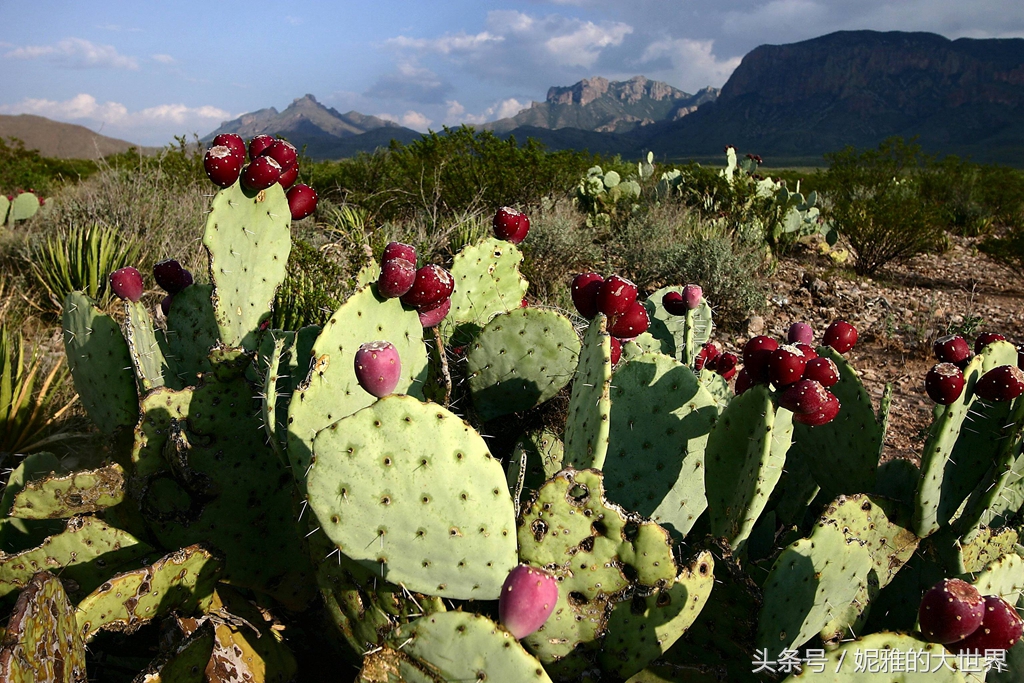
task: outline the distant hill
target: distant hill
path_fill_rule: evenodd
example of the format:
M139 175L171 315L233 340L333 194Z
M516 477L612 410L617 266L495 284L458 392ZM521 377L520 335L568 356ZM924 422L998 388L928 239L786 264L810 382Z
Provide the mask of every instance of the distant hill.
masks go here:
M21 140L27 149L37 150L44 157L71 159L97 159L112 154L124 152L133 147L141 150L145 153L155 152L155 148L145 148L126 141L101 135L81 125L58 122L39 116L23 114L21 115L0 115L0 138L16 138Z
M636 76L626 81L617 82L598 77L583 80L571 86L549 88L545 102L533 102L530 107L511 117L484 124L481 128L503 134L524 127L555 130L569 128L602 133L623 133L664 120L677 120L693 112L702 104L716 99L719 91L709 87L691 95L662 82L650 80L642 76Z
M248 140L259 133L285 137L298 148L306 147L307 155L319 159L350 156L360 151L370 151L381 146L387 146L392 138L406 143L419 138L421 134L390 121L352 111L343 114L318 102L312 94L294 100L282 113L272 107L245 114L233 120L222 123L220 127L203 138L202 142L208 142L221 133L235 133Z

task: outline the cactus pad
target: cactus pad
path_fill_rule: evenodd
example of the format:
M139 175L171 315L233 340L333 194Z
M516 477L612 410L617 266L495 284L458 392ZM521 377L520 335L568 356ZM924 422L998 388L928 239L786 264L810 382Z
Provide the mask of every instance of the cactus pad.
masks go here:
M35 215L40 209L39 199L33 192L23 192L10 201L10 206L8 216L8 223L12 224L16 221L25 220Z
M591 467L600 469L604 463L608 447L611 403L610 390L612 373L610 336L607 332L607 318L600 313L591 323L585 335L573 384L565 433L565 463L579 469Z
M151 315L143 302L124 301L125 317L124 336L126 340L142 393L164 385L173 388L181 388L182 382L165 357L162 341L163 332L155 329Z
M174 650L166 653L151 664L136 680L141 680L147 683L206 683L207 679L205 674L214 646L214 625L212 621L207 621L176 646Z
M1006 555L992 562L981 571L975 580L971 582L978 590L981 595L997 595L1012 605L1016 605L1020 599L1024 586L1024 559L1019 555L1015 553Z
M650 318L649 332L655 337L665 342L671 341L673 353L677 360L685 362L683 356L686 351L687 334L686 317L668 313L662 303L663 296L669 292L683 293L683 286L675 285L662 288L651 294L644 303ZM713 330L712 311L706 300L702 298L699 307L693 311L692 344L695 349L710 340Z
M119 428L134 425L138 414L138 395L128 346L116 322L96 308L91 300L80 292L73 292L64 299L63 316L64 347L75 386L83 406L93 421L104 434L110 435Z
M518 270L523 258L522 252L512 243L494 238L485 238L474 244L466 246L454 257L451 272L454 282L454 291L451 298L451 310L440 326L443 337L454 339L455 343L465 343L495 315L518 309L529 285Z
M846 643L810 664L805 665L802 672L786 678L782 683L857 683L861 681L884 681L888 683L964 683L965 677L958 669L956 660L939 644L923 642L905 634L886 632L879 632Z
M168 357L171 357L184 385L194 386L199 375L212 369L209 359L210 350L220 341L218 324L212 302L213 286L206 284L194 284L175 294L167 318L167 329L165 335L167 341Z
M687 534L706 507L704 476L704 453L707 440L719 412L714 398L703 389L690 369L676 360L660 354L646 354L620 367L615 373L612 387L608 453L603 466L605 486L610 499L674 531L681 537Z
M346 555L379 572L385 579L422 593L462 599L497 599L506 574L516 563L515 515L500 463L491 456L482 438L457 416L436 404L425 404L412 397L393 394L319 432L313 444L314 459L308 475L308 500L326 534Z
M47 572L41 572L33 576L19 597L6 629L0 654L0 680L16 683L43 681L58 683L83 683L87 680L84 645L75 623L75 609L69 602L60 580Z
M507 466L507 478L517 518L521 508L548 479L561 470L564 453L564 445L554 432L543 430L525 434L517 440Z
M910 529L910 512L903 505L878 497L859 494L852 496L841 496L826 509L819 520L819 525L830 524L843 533L848 543L856 542L866 549L871 557L880 588L887 586L915 552L920 540Z
M100 469L75 472L63 475L56 474L26 482L23 488L14 495L9 515L23 519L48 519L67 518L73 515L94 512L120 503L124 497L124 472L117 463Z

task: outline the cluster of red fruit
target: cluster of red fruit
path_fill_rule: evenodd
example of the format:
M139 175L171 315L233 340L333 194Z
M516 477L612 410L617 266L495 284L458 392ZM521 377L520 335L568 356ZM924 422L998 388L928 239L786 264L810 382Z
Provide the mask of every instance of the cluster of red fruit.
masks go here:
M492 221L495 236L499 239L508 241L518 246L525 238L530 228L530 221L524 213L509 207L501 207L496 213Z
M941 405L950 405L961 397L965 384L963 372L975 354L979 354L984 347L997 341L1006 341L1006 337L997 333L988 332L980 334L975 342L973 355L966 340L956 334L938 339L933 346L933 351L939 363L932 367L926 375L925 384L926 391L930 398ZM974 393L982 399L993 401L1010 401L1024 394L1024 372L1020 369L1024 363L1019 352L1017 366L1009 365L998 366L985 373L974 386Z
M167 259L154 265L153 272L157 285L169 293L161 302L161 308L164 314L168 315L174 295L193 284L194 280L191 272L184 268L175 259ZM127 267L111 272L109 279L112 292L120 299L135 302L139 301L144 291L143 279L139 271L133 267Z
M26 193L27 190L17 189L16 194L12 195L7 195L6 197L9 201L13 201L16 197ZM41 196L37 194L36 196L39 204L41 206L45 205L45 199ZM35 194L35 189L30 188L27 192Z
M596 273L590 272L578 275L572 280L571 293L573 302L580 315L588 319L594 318L599 312L608 316L608 331L611 336L611 360L613 365L617 364L621 356L621 343L632 339L646 332L650 323L648 314L644 306L637 300L638 288L634 283L615 274L606 279Z
M312 214L316 209L318 198L315 190L304 184L295 184L299 172L296 148L286 141L267 135L258 135L252 139L247 147L241 137L235 134L222 134L215 137L204 157L204 168L211 181L223 188L230 187L241 178L242 185L254 193L266 189L277 183L286 191L290 210L294 220L299 220ZM245 165L247 153L250 163Z
M1021 638L1024 631L1024 623L1014 607L997 595L981 596L977 588L960 579L945 579L924 593L919 609L919 621L922 633L928 641L942 644L954 654L973 653L983 655L988 651L1009 649Z
M454 280L450 272L440 266L429 264L417 269L416 265L417 255L414 247L398 242L391 242L385 247L381 263L381 271L377 282L379 294L386 298L399 298L404 304L417 309L422 327L429 328L436 326L449 313L451 306L451 298L454 288Z

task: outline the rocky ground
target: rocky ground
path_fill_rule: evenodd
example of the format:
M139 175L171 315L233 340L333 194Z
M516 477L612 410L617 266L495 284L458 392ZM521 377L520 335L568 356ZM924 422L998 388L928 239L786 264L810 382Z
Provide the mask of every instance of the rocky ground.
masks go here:
M811 323L819 336L833 319L843 318L855 325L860 333L859 343L847 356L858 370L877 407L886 383L893 382L894 393L884 459L902 457L917 461L931 418L932 403L924 391L924 376L935 362L931 350L933 340L948 333L963 333L971 343L980 331L999 331L1015 344L1024 343L1024 283L1021 275L1001 265L976 249L974 240L954 237L948 253L922 255L869 279L838 270L829 258L808 251L782 260L770 281L772 310L748 320L746 334L715 334L736 350L751 336L764 333L783 339L790 324L799 320Z

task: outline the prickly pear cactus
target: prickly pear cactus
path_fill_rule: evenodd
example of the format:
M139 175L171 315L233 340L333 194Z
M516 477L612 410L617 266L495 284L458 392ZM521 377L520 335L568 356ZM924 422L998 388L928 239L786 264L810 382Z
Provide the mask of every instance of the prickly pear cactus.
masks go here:
M688 365L692 364L695 350L710 339L714 328L711 309L706 300L702 298L699 307L688 316L681 316L668 313L661 302L667 292L683 293L683 285L663 287L650 295L644 303L650 318L649 333L666 344L671 344L672 352L676 359ZM688 326L687 319L692 321Z
M607 318L600 313L591 323L584 339L574 380L566 424L564 463L578 469L603 467L608 447L611 404L610 393L612 373L610 336L607 331Z
M214 649L214 625L212 621L206 621L172 650L164 654L152 663L138 678L147 683L207 683L205 672Z
M0 654L0 680L21 683L44 681L59 683L83 683L87 680L85 664L85 651L83 641L76 626L75 609L69 602L60 581L48 572L40 572L32 577L19 597L6 629Z
M25 220L32 217L39 211L40 207L39 198L34 194L30 192L25 192L18 195L10 202L10 206L8 214L8 224L13 225L15 222Z
M460 599L496 599L508 571L516 564L515 514L501 465L489 452L482 438L457 416L436 404L423 403L413 397L393 394L319 432L313 444L314 457L307 480L309 505L326 534L344 553L393 583L400 583L412 591Z
M9 213L10 205L10 200L8 200L6 195L0 195L0 227L4 226L7 222L7 218Z
M812 682L849 683L879 680L888 683L965 683L965 677L958 669L957 661L940 645L921 641L911 636L899 633L879 632L848 642L803 667L802 671L785 679L784 683ZM864 661L865 653L873 653L871 666L876 671L871 674L868 664ZM914 661L915 667L908 666L907 661Z
M581 344L570 321L557 312L532 308L521 308L510 312L495 315L475 337L466 356L468 379L474 405L481 420L486 421L502 415L528 410L555 396L571 379L577 365Z
M509 489L512 495L516 517L519 515L521 508L547 480L561 470L564 453L564 445L555 433L547 430L541 430L525 434L518 439L515 445L506 470Z
M173 360L176 369L186 386L194 386L200 374L213 370L209 358L211 349L220 343L219 330L212 300L213 286L206 284L194 284L175 294L167 318L167 356Z
M524 257L517 247L509 242L492 238L484 238L475 244L466 246L454 257L451 272L455 283L451 301L451 310L439 327L444 337L453 339L454 343L464 343L470 339L497 314L518 309L527 290L528 283L518 270Z
M171 388L181 388L183 384L166 357L161 339L164 335L162 331L156 330L150 313L143 303L127 301L124 303L125 315L125 324L123 332L129 349L142 394L156 387L167 386Z
M58 519L93 512L119 504L124 498L124 472L120 465L116 464L93 470L78 471L67 474L54 474L26 482L22 488L15 493L7 514L22 519Z

